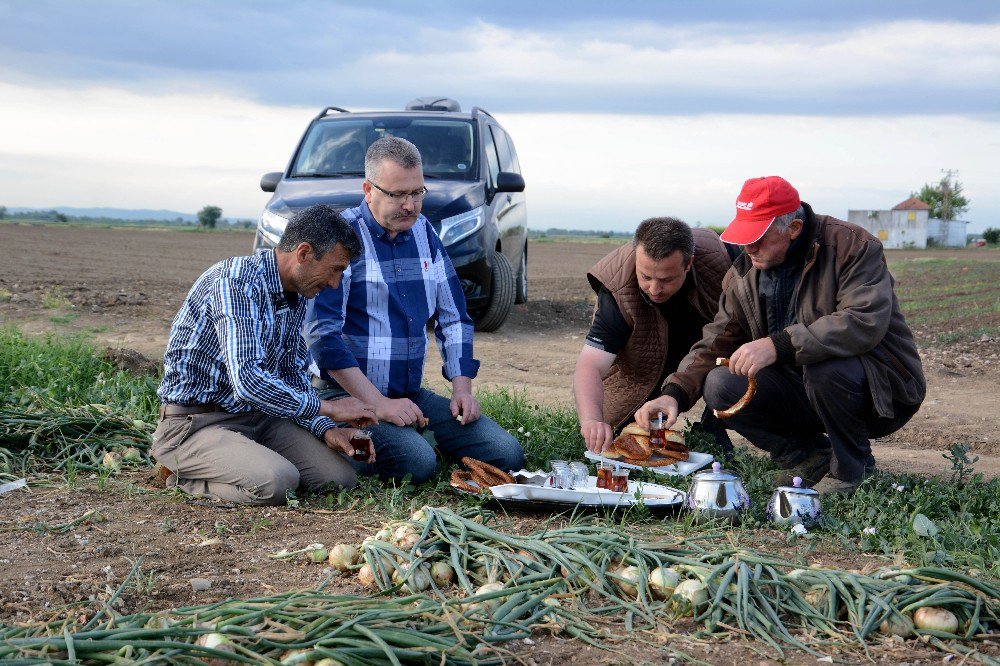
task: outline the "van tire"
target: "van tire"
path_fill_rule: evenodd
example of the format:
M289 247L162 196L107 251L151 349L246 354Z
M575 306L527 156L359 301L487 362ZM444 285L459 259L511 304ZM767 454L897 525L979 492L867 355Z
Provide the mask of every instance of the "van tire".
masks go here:
M475 320L475 330L482 332L491 332L500 328L508 317L514 303L516 284L511 266L505 255L500 252L494 252L491 274L492 282L491 293L487 306L480 312Z

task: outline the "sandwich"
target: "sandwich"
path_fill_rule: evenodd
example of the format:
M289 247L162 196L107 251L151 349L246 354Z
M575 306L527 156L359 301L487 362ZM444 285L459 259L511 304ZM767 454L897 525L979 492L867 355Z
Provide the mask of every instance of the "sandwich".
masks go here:
M650 432L633 422L623 428L621 433L613 442L611 447L602 454L605 458L619 460L626 463L647 466L660 466L672 464L679 461L687 460L689 456L689 449L685 446L683 435L679 432L671 430L664 430L664 441L654 450L651 443Z

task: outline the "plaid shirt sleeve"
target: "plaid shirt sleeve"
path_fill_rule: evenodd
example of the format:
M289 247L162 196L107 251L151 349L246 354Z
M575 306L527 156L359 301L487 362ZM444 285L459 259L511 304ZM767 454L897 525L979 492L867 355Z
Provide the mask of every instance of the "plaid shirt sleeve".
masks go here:
M288 377L282 377L266 370L265 353L260 335L262 321L266 318L271 326L276 325L269 308L263 305L269 296L252 285L227 277L219 280L214 294L216 318L213 322L234 394L240 400L256 409L272 416L303 419L310 423L319 413L320 399L311 389L305 390L302 383L295 387L287 381ZM289 352L295 348L294 356L304 355L296 343L284 348ZM296 374L302 376L296 381L305 382L304 367L298 366ZM293 326L284 334L298 337L299 329Z
M473 357L473 323L466 310L465 300L460 281L443 245L436 233L429 233L428 237L434 259L434 273L437 278L436 290L437 304L435 328L435 336L443 361L442 374L449 382L457 376L473 378L477 376L480 363Z
M318 368L323 369L336 370L360 366L354 355L347 347L343 339L344 314L350 290L352 265L345 270L337 289L325 288L312 301L311 312L303 329L304 344L308 347Z

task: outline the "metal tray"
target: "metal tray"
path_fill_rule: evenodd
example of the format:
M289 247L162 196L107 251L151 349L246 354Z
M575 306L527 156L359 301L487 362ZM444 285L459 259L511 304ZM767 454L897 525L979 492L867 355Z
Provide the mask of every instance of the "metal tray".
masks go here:
M615 510L628 508L640 504L657 513L680 509L685 503L686 495L683 491L663 485L639 481L629 481L629 493L611 491L596 487L596 477L590 475L586 488L565 489L521 484L505 484L489 488L493 499L501 505L535 510L564 511L568 509L601 510Z

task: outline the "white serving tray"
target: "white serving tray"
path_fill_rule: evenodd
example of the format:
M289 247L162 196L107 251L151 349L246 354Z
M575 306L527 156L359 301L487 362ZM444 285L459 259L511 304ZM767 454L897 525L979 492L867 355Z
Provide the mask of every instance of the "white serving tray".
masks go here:
M694 451L689 451L689 460L659 467L648 467L626 463L619 460L603 457L588 450L584 454L587 459L596 462L609 462L629 469L648 470L661 475L678 476L688 475L697 470L710 464L715 459L711 454Z
M667 486L645 482L629 480L629 492L616 492L596 487L596 477L590 475L586 488L564 489L546 486L537 486L521 484L507 484L491 487L490 490L495 497L502 500L514 500L555 503L586 506L629 506L641 503L651 508L658 507L681 506L687 497L684 492ZM637 491L641 497L636 497Z

